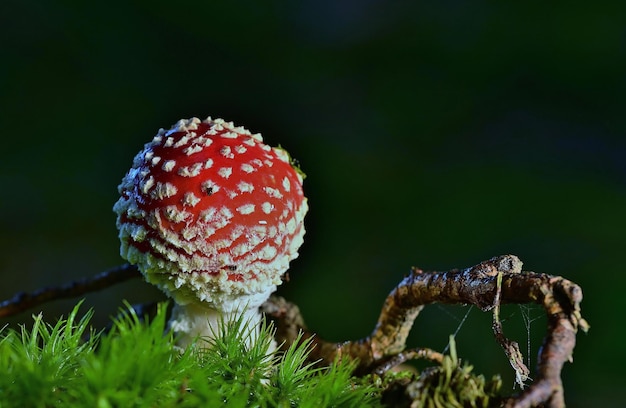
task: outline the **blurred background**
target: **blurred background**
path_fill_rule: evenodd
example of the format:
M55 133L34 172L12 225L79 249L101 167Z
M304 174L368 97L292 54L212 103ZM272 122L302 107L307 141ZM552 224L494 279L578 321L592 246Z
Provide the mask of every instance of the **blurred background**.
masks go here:
M138 150L161 128L187 117L221 117L263 134L267 142L284 146L302 165L310 208L305 242L280 293L299 305L310 327L329 340L357 339L371 332L385 296L414 265L431 271L466 267L499 254L516 253L530 270L565 276L584 287L583 313L592 327L589 335L579 334L574 361L563 368L568 407L624 406L626 399L625 297L624 246L626 195L626 2L596 3L484 2L340 1L122 1L4 0L0 5L0 125L3 131L0 146L0 298L94 274L122 263L112 207L117 198L116 188ZM409 344L443 350L451 333L457 332L459 354L487 376L502 372L512 392L512 371L490 332L490 316L472 308L429 306L417 321ZM87 297L85 309L95 307L95 324L104 325L126 301L138 303L161 298L160 293L138 280ZM506 307L505 331L535 356L546 326L540 308ZM75 300L53 302L43 308L50 321L70 311ZM6 322L30 322L32 310Z

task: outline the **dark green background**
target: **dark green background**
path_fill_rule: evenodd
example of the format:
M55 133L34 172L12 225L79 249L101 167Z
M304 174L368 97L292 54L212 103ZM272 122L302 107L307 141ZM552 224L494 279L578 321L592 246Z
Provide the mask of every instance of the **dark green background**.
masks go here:
M624 329L624 243L626 192L626 76L626 3L465 2L335 1L179 1L175 2L3 0L0 6L0 154L0 272L5 283L0 287L0 297L93 274L120 263L112 205L117 199L116 187L137 152L157 131L183 117L222 117L262 133L270 144L282 144L299 160L308 177L304 185L310 202L306 241L281 293L299 304L310 326L324 337L335 340L362 337L372 329L384 297L413 264L428 269L462 268L499 254L516 253L528 269L562 275L581 284L585 292L584 314L593 328L588 335L580 335L573 365L567 364L564 374L569 407L623 406L626 396ZM458 335L460 354L487 375L502 371L510 379L509 365L491 337L489 317L474 309ZM442 349L467 309L432 306L418 320L410 344ZM122 299L139 302L160 297L148 284L137 282L88 297L87 305L96 307L97 322L103 322L121 306ZM525 346L528 335L518 307L507 308L505 329ZM545 323L541 318L530 325L532 355L536 353ZM56 302L45 309L50 318L70 310L71 302ZM541 311L532 308L530 318L541 317ZM28 321L29 312L12 321Z

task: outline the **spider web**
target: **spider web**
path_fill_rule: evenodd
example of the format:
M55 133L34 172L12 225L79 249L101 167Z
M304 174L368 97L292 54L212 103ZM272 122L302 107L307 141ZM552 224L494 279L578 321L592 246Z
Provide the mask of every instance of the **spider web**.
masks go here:
M528 367L534 367L533 362L536 358L534 350L538 349L536 344L542 342L537 337L543 333L541 327L536 328L535 322L542 319L543 315L541 307L531 304L519 304L514 307L509 306L501 315L501 320L505 326L505 335L510 334L512 339L519 338L520 343L527 343L524 352L525 362ZM484 328L481 323L477 322L469 318L476 314L476 306L470 306L462 313L443 305L437 305L438 313L445 316L450 321L457 322L452 333L455 339L462 336L468 330L485 330L489 331L490 327ZM441 352L445 354L449 352L450 344L449 339ZM494 340L494 351L498 350L496 345ZM472 359L471 355L466 357ZM461 345L464 340L460 340ZM504 359L504 352L502 356Z
M463 317L459 320L458 316L455 315L443 307L439 309L455 320L459 321L458 325L453 333L453 337L456 338L462 327L463 327L469 316L471 311L474 309L474 306L470 306L465 313ZM450 340L447 344L441 353L446 354L450 347Z
M540 308L536 305L524 304L519 304L518 306L526 331L527 343L526 358L527 362L526 363L528 367L532 367L532 359L533 355L532 348L532 334L531 327L533 323L540 319L543 316L539 314L533 316L533 312L535 312Z

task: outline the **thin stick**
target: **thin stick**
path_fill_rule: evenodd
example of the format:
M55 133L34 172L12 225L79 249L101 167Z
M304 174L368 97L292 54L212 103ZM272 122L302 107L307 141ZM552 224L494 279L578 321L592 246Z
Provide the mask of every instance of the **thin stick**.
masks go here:
M525 386L525 383L529 378L530 371L524 363L523 355L517 342L507 338L504 334L502 324L500 317L501 292L502 288L502 272L499 272L496 276L496 281L497 289L494 301L492 329L496 340L505 353L516 375L516 382L522 390Z
M443 354L427 348L416 348L405 350L393 356L371 371L377 375L382 376L388 371L399 365L411 360L422 359L438 363L442 363L444 356Z
M0 303L0 318L14 315L29 309L54 300L78 297L84 294L105 289L115 284L141 277L141 275L134 265L125 264L109 270L90 278L85 278L75 281L69 282L60 286L43 288L30 293L21 292L11 298Z

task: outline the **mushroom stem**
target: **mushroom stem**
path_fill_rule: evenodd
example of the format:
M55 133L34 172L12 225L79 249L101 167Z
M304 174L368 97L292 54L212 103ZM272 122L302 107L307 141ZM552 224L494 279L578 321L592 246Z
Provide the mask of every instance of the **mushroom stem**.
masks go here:
M222 331L222 327L240 319L244 328L244 340L247 347L249 347L255 343L259 335L262 315L257 307L225 312L200 304L194 303L190 303L185 305L176 304L172 311L172 316L169 322L169 328L178 335L177 345L184 349L198 339L200 347L205 347L210 346L210 339L217 338ZM207 342L207 344L202 344L202 342Z

